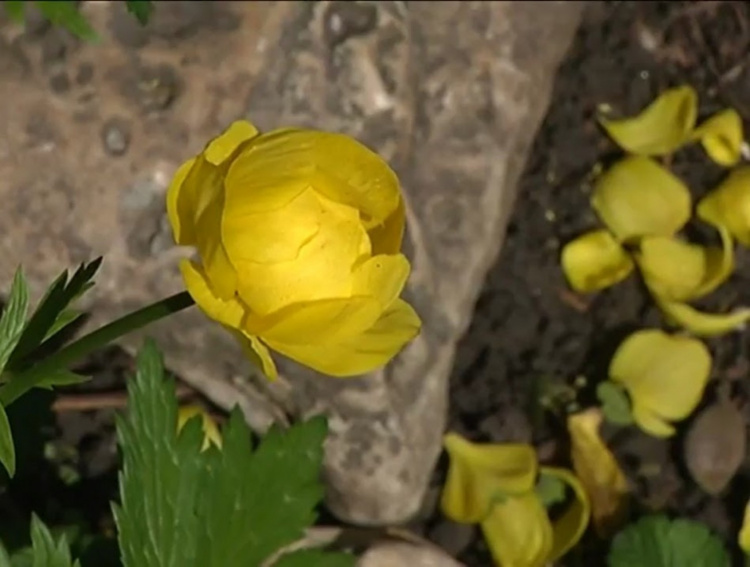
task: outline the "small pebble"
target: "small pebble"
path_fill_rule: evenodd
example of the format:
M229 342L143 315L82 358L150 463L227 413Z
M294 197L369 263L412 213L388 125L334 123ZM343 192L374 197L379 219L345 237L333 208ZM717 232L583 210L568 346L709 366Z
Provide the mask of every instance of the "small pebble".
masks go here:
M101 135L103 144L106 151L109 155L116 156L120 156L126 153L130 142L130 129L128 123L120 118L115 117L107 120L102 128Z

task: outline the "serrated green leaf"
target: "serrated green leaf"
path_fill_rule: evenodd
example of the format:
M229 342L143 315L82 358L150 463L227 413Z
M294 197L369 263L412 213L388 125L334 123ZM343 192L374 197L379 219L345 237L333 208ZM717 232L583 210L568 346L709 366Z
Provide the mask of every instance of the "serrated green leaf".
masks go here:
M95 42L99 40L98 35L78 9L75 1L69 0L38 0L36 3L41 13L54 24L64 27L81 39L85 41Z
M207 492L208 468L206 455L211 455L211 451L200 454L203 436L200 420L190 420L177 436L177 406L174 381L165 380L161 356L152 341L147 341L137 357L137 376L128 382L128 410L126 419L119 416L116 422L118 440L122 450L123 464L120 476L120 505L113 505L124 567L186 567L194 565L204 529L201 517Z
M5 0L4 4L6 13L10 19L16 23L21 24L24 22L24 4L23 0ZM0 563L0 567L2 567L2 563Z
M21 340L26 320L29 299L28 294L28 287L22 270L19 266L15 274L7 304L0 318L0 373L4 370Z
M32 567L80 567L79 561L72 561L69 545L64 534L55 539L49 530L34 513L31 522L31 535L33 559Z
M59 325L59 321L68 307L94 285L92 279L101 265L102 258L101 256L88 264L81 264L68 282L68 272L64 271L49 287L26 325L17 347L14 351L9 361L10 369L17 371L23 366L24 360L29 355L54 333L50 334L50 330Z
M4 407L0 403L0 462L5 468L11 478L15 475L16 457L14 444L10 425L7 414Z
M550 475L541 473L535 487L535 492L545 507L548 508L556 504L566 501L566 486L560 478Z
M173 381L165 380L161 358L152 342L148 342L138 356L136 377L128 383L128 416L117 420L118 439L123 453L123 467L120 479L121 504L114 507L124 567L256 567L281 548L299 539L315 518L314 509L324 495L319 477L327 428L324 417L314 418L285 430L273 426L253 453L250 432L239 408L234 410L222 432L222 450L212 447L201 453L203 435L200 418L191 419L177 436L177 406Z
M136 17L136 18L142 25L146 25L154 8L153 2L150 0L126 0L127 10Z
M48 340L83 316L83 312L71 309L65 309L58 315L53 324L47 332L42 340L43 343Z
M37 384L37 388L51 389L55 387L67 386L79 384L88 381L90 377L81 375L65 369L59 369L46 377Z
M607 421L617 425L629 425L633 423L630 401L625 391L619 386L608 380L605 380L597 385L596 393L597 397L600 402L602 411Z
M323 489L319 477L327 428L326 419L319 417L297 424L287 430L273 426L264 437L255 452L251 452L250 433L240 410L235 408L222 434L223 444L219 462L212 468L210 485L215 488L205 523L207 530L206 547L202 548L198 565L209 567L243 567L247 565L259 565L280 548L302 538L305 529L315 521L314 509L323 497Z
M681 519L671 520L663 515L651 515L643 518L621 531L614 539L608 557L608 567L689 567L729 567L730 563L729 557L720 540L705 525L691 520Z
M319 550L302 550L283 555L278 561L273 564L273 567L354 567L356 563L356 557L349 554L343 553L328 552Z

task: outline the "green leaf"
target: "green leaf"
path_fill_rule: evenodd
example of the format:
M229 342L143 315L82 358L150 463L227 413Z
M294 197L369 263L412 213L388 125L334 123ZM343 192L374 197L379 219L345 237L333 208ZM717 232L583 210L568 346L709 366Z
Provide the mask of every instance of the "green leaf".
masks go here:
M632 424L633 420L629 398L624 390L618 385L608 380L606 380L598 384L596 391L597 397L601 404L602 411L606 419L613 424L626 426Z
M127 10L136 17L136 18L142 25L146 25L148 22L154 7L152 0L126 0Z
M9 364L12 370L18 370L23 366L24 358L28 356L46 340L55 334L50 331L56 327L60 330L65 326L60 324L71 317L65 313L70 305L94 285L92 279L100 267L102 258L100 257L88 264L81 264L69 281L66 270L51 284L28 322L17 347L10 358Z
M9 18L13 21L19 24L23 24L24 20L24 4L23 0L5 0L5 10ZM2 567L2 563L0 561L0 567Z
M670 520L665 515L651 515L643 518L627 527L616 536L612 544L608 558L608 567L689 567L729 567L730 563L729 557L720 540L704 525L694 521L683 519Z
M81 375L65 369L59 369L46 377L37 384L37 388L51 389L54 387L67 386L79 384L88 381L90 377Z
M9 564L15 567L80 567L80 562L72 560L69 545L63 533L57 539L36 515L32 513L31 528L31 548L25 548L14 553ZM0 560L0 567L4 566Z
M273 564L273 567L354 567L356 563L356 558L350 554L329 552L317 550L301 550L295 552L283 555L278 561Z
M11 288L9 300L0 318L0 373L4 370L12 356L13 351L17 348L22 337L28 309L28 287L20 266L15 274Z
M48 340L77 320L83 316L83 312L71 309L65 309L58 315L53 324L47 332L42 340L43 343Z
M14 444L10 425L7 414L4 407L0 403L0 462L5 468L11 478L15 475L16 457Z
M11 559L4 545L0 541L0 567L13 567L12 562L11 564Z
M253 452L250 432L239 409L235 408L222 432L222 449L211 448L201 452L203 436L200 419L191 419L177 436L177 405L173 381L165 380L161 358L153 343L147 342L138 356L136 377L128 383L128 416L117 420L118 439L122 450L123 468L120 479L121 504L114 507L124 567L256 567L281 548L299 539L315 519L314 509L323 497L323 488L319 478L327 427L324 417L314 418L285 430L273 426Z
M535 487L535 492L545 507L548 508L556 504L566 501L566 486L563 481L557 477L541 473Z
M73 34L85 41L95 42L99 40L99 36L90 25L83 15L79 12L75 1L69 0L38 0L36 4L43 15L55 25L59 25L66 28Z

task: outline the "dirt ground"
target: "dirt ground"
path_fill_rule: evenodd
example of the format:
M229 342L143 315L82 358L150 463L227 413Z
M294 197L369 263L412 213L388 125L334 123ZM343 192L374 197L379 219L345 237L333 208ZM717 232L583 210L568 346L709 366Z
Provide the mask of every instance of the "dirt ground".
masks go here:
M701 117L726 106L734 106L747 122L750 117L750 5L742 2L592 2L577 38L559 74L548 116L539 134L521 183L520 196L500 259L489 274L470 329L460 345L452 380L450 428L476 440L534 441L544 458L553 459L566 453L561 419L538 403L542 394L559 393L559 400L581 376L590 384L602 378L611 354L624 335L639 327L661 325L661 318L635 277L590 298L569 292L558 264L562 244L597 224L588 204L594 164L607 164L619 154L595 123L596 108L604 102L623 114L636 112L667 87L687 83L699 91ZM133 362L115 348L90 361L85 369L96 375L94 381L59 398L50 414L51 397L44 392L14 405L13 412L25 418L27 430L41 433L18 441L28 458L19 458L24 470L0 498L0 518L21 519L33 508L48 522L93 529L104 538L90 549L99 565L110 565L112 522L107 501L116 496L116 450L111 408L121 403L123 382ZM750 494L750 469L744 468L723 496L714 499L703 494L685 473L681 456L682 436L664 443L627 429L612 440L615 448L635 487L643 509L662 509L703 521L733 545L743 505ZM434 540L470 567L491 565L479 530L445 521L430 502L423 517L413 528ZM713 382L733 380L733 397L742 403L750 399L750 381L743 380L750 365L746 335L737 333L709 341L714 357ZM738 249L736 270L731 280L712 294L705 305L718 309L750 304L750 252ZM708 163L697 147L681 152L674 166L698 198L722 177L722 170ZM567 557L565 565L603 564L603 545L591 536L578 554ZM23 537L26 533L10 533L11 525L28 526L24 521L0 521L0 537ZM445 462L441 462L432 493L436 497L445 472ZM55 441L47 447L47 460L38 458L42 437ZM28 415L39 418L39 428L28 426ZM585 387L580 400L594 400Z

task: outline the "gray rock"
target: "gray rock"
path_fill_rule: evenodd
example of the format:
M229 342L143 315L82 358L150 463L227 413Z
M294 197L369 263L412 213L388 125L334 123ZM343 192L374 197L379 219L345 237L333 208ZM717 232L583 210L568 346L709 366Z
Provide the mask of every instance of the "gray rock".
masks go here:
M5 135L0 144L0 199L7 214L0 225L0 282L9 282L17 264L23 261L35 298L61 270L103 253L106 259L95 287L81 303L91 311L88 329L182 289L176 261L182 250L164 248L163 197L175 168L235 119L245 114L264 130L290 124L348 132L380 152L399 173L406 194L408 223L405 247L414 267L406 295L424 319L424 331L387 368L358 380L333 380L281 360L282 379L271 385L254 374L229 335L194 308L121 340L133 352L146 334L157 339L171 368L223 408L240 405L252 427L261 432L273 422L324 412L331 417L325 464L328 505L342 519L365 525L400 523L417 513L439 452L447 412L447 383L457 342L467 327L484 275L498 255L514 199L517 179L546 108L555 71L576 29L582 5L576 2L516 2L393 2L366 2L378 12L372 30L363 24L332 47L325 27L331 3L238 3L234 9L237 33L202 33L167 50L148 43L138 50L138 69L172 69L170 94L122 89L129 67L118 43L83 44L65 57L72 69L83 61L94 61L97 69L86 88L98 94L87 107L96 124L76 119L73 110L48 116L60 139L29 150L28 119L52 106L49 92L25 75L14 75L0 83L0 99L17 101L0 109ZM120 115L133 126L133 141L126 154L113 160L95 140L105 117ZM85 3L95 29L105 30L112 4Z
M462 567L462 564L458 562L436 548L425 547L403 542L381 542L369 548L357 563L357 567L402 567L406 566L415 567Z
M130 142L131 130L127 121L119 117L114 117L107 120L103 126L101 132L102 142L107 153L114 156L122 156L127 150Z

